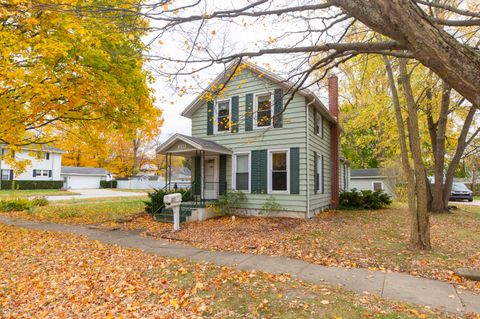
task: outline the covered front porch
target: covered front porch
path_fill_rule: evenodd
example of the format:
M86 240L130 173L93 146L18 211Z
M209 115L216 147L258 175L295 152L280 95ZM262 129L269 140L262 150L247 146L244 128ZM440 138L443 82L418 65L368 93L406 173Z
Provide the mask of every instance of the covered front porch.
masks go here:
M224 194L227 188L226 173L227 161L227 157L232 155L232 151L214 142L203 139L188 136L180 134L175 134L164 143L156 150L158 154L166 155L165 188L170 190L183 187L172 180L172 156L178 156L191 159L191 168L192 172L190 186L193 201L197 203L204 203L208 201L214 201Z

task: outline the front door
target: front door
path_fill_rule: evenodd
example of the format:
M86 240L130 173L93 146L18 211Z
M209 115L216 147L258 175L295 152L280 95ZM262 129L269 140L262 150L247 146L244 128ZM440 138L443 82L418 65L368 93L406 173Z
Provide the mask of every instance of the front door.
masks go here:
M218 179L218 156L209 156L205 158L205 163L204 168L205 166L204 177L204 199L210 200L214 199L218 199L219 188Z

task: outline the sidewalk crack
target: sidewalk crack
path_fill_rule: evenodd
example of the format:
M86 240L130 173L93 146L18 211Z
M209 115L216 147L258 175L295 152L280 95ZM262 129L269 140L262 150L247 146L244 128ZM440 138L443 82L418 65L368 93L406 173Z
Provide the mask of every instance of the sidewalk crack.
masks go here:
M386 277L387 273L385 272L384 271L383 276L382 287L380 296L383 297L384 293L385 284L386 280Z
M467 307L462 298L458 292L457 288L455 284L452 284L454 290L456 295L458 298L463 309L463 312L466 312L467 308Z

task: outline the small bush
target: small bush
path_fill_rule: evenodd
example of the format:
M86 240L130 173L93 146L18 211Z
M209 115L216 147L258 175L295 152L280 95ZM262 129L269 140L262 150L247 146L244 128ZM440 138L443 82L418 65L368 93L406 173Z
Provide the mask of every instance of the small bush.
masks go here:
M100 180L100 187L103 188L117 188L117 182L116 180L106 181L102 180L101 182Z
M191 191L188 189L176 189L178 190L173 189L169 190L161 189L159 190L157 189L152 192L148 193L149 201L145 201L145 211L150 214L155 213L158 209L164 205L163 198L165 195L173 193L182 193L182 202L188 201L192 199L191 195Z
M29 200L24 198L15 198L17 199L12 199L0 200L0 211L20 211L31 210L33 206L33 202Z
M44 197L36 197L31 200L33 206L47 206L49 203L48 199Z
M268 214L271 212L284 210L283 206L276 202L273 196L269 196L271 197L268 197L262 206L260 212L260 214Z
M220 196L219 200L211 205L215 211L225 215L233 215L233 209L238 207L246 201L246 197L244 193L239 191L230 190L232 191L226 191L225 194Z
M380 209L388 206L392 203L392 199L389 195L382 191L375 191L365 190L359 191L355 189L349 191L345 191L340 194L340 207L344 209L370 209L368 210Z

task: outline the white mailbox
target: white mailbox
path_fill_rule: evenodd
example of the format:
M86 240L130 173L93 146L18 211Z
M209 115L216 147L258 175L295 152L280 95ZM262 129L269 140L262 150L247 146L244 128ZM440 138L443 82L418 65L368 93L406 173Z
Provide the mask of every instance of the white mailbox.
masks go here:
M174 216L174 231L176 231L180 229L180 216L179 218L180 211L180 207L182 200L182 195L179 193L172 193L174 194L169 194L164 196L163 200L166 208L172 208Z
M182 200L182 195L179 193L175 193L171 194L165 195L163 200L167 208L171 208L175 206L179 206L181 204Z

